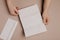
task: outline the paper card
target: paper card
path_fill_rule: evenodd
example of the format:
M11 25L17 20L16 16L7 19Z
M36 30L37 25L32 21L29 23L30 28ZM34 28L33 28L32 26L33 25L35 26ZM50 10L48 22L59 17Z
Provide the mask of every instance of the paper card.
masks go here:
M19 13L20 18L22 23L25 34L26 38L27 37L40 33L47 31L47 30L42 20L41 14L37 4L30 6L22 9L18 11Z
M11 40L11 38L15 30L17 25L17 21L14 20L10 18L9 17L1 33L1 35L0 35L3 40Z

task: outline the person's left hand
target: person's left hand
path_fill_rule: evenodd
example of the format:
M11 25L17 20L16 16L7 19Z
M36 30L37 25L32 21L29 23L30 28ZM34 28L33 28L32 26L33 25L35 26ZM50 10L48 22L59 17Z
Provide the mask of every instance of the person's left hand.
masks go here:
M47 25L49 21L49 17L47 11L44 11L42 15L42 18L45 25Z

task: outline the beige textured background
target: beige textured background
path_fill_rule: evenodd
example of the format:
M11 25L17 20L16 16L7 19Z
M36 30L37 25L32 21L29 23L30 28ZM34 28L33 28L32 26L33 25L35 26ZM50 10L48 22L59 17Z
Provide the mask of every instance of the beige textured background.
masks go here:
M22 28L19 21L18 16L13 16L9 15L9 13L6 6L5 0L0 0L0 34L2 30L3 29L6 22L8 18L12 18L18 21L19 22L16 29L12 38L12 40L27 40L25 39L30 40L60 40L60 0L52 0L50 6L48 13L50 17L50 21L48 25L47 26L47 30L49 31L39 34L38 34L34 36L26 38L24 37ZM17 7L22 8L36 3L36 1L34 0L13 0L14 5L19 6ZM41 7L41 0L38 0L39 7ZM40 3L39 4L39 2L40 2Z

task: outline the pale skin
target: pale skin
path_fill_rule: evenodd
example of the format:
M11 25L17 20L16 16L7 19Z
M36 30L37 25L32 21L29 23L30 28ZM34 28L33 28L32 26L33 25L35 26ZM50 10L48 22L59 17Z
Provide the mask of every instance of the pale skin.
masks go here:
M48 13L48 10L51 0L44 0L44 5L43 10L44 10L42 15L44 24L46 24L47 25L49 21L49 17L47 11ZM9 10L11 15L16 16L18 15L18 12L19 8L13 5L12 0L6 0L7 4Z

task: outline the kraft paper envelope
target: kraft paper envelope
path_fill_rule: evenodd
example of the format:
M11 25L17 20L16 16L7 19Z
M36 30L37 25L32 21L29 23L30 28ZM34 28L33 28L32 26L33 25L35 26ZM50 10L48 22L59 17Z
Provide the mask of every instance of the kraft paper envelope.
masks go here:
M47 30L42 20L41 14L37 4L34 4L34 5L24 8L18 11L19 12L19 16L24 30L25 36L27 37L40 33L47 31Z

